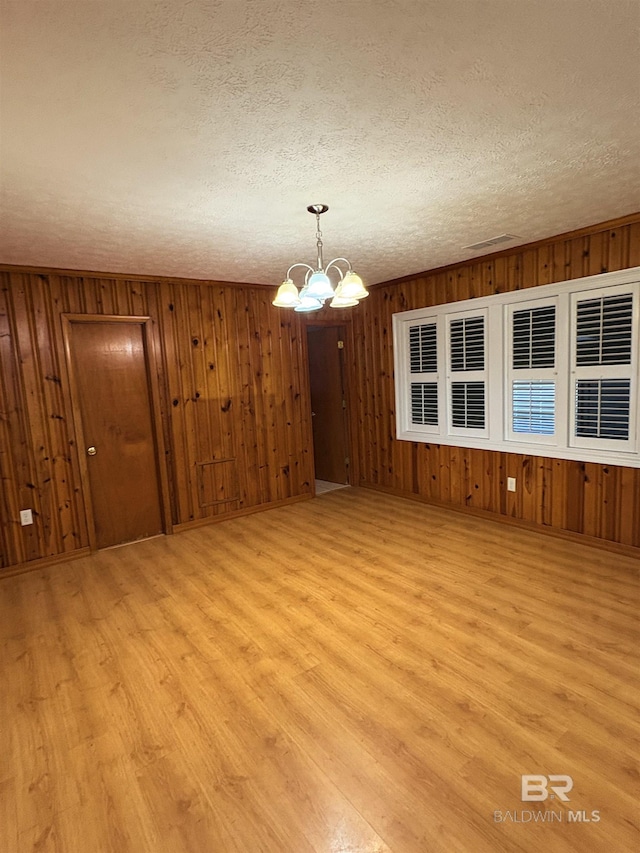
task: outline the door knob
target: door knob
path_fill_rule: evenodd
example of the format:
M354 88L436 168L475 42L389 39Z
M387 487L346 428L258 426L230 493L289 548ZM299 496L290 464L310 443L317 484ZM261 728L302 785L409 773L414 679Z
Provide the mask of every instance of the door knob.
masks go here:
M97 450L95 446L91 446L87 448L87 454L91 456L95 456L97 452Z

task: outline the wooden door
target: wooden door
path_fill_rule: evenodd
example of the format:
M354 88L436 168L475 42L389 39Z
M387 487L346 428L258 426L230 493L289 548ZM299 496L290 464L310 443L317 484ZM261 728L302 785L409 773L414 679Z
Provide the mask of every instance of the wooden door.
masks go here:
M314 449L315 475L317 479L338 483L349 483L349 471L346 399L344 383L343 356L344 329L340 327L308 327L309 368Z
M92 547L101 548L145 538L163 532L158 463L148 365L146 354L144 322L71 321L67 328L67 350L70 366L72 393L79 447L89 491L87 503Z

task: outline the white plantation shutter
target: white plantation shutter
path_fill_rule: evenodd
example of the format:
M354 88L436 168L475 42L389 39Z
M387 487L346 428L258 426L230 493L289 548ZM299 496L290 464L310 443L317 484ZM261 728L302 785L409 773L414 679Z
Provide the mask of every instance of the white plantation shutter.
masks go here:
M486 363L486 312L482 311L449 316L448 321L448 368L449 430L451 434L467 433L482 436L487 435Z
M438 393L438 374L437 323L433 321L409 326L408 340L409 371L411 376L410 389L410 423L413 429L429 432L437 431L439 420Z
M411 382L411 422L415 425L438 425L438 387L437 382L423 383L417 383Z
M529 440L538 443L555 443L557 382L556 359L556 338L557 310L556 300L542 302L538 300L521 305L508 307L509 343L506 396L509 401L508 416L508 435L511 440Z
M437 369L437 333L436 322L415 326L411 326L409 332L410 363L411 373L435 373Z
M517 369L534 369L551 368L555 367L556 307L555 302L531 307L512 309L512 368Z
M632 450L635 446L635 421L632 404L636 372L632 367L637 347L637 306L638 294L631 289L612 287L593 292L574 293L572 301L572 352L573 402L571 442L574 446L591 447L599 446Z
M485 350L485 339L484 316L474 316L472 317L464 317L450 320L450 368L452 372L466 372L476 370L484 370Z
M624 440L629 440L630 424L630 379L601 379L578 379L576 383L576 435L582 437Z
M617 295L605 295L594 298L577 299L576 336L576 365L581 366L606 365L604 364L621 365L631 363L632 340L633 293L622 293Z
M483 430L485 426L485 383L481 381L452 381L451 386L451 424L454 428L477 429Z

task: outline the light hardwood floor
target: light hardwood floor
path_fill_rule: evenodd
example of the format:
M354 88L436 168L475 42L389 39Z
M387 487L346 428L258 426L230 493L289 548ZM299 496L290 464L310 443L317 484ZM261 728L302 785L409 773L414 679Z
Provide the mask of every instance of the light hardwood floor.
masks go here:
M1 681L0 852L5 853L420 853L498 853L502 851L632 851L639 841L638 560L365 490L343 489L295 505L117 549L0 582ZM568 774L574 779L569 801L521 802L521 774ZM569 822L569 813L596 811L600 822ZM535 811L554 823L525 822Z

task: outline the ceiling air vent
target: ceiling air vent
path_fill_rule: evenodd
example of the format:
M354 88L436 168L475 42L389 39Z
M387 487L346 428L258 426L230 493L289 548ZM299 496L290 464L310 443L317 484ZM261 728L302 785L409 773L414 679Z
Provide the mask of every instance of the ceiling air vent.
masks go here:
M503 234L475 244L462 247L463 249L475 251L493 247L500 244L508 242L515 239L520 239L515 235L507 234Z

